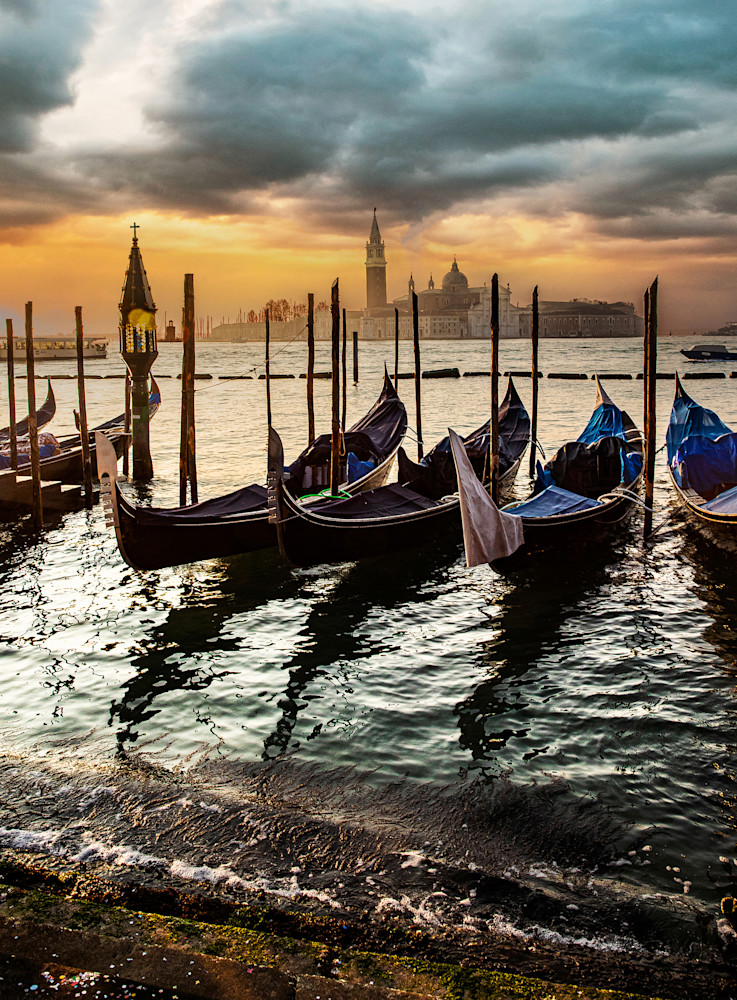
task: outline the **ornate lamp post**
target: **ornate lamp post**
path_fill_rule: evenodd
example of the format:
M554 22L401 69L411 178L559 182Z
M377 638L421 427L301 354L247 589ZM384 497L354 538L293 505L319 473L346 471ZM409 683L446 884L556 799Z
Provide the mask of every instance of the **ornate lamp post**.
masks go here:
M134 232L127 271L120 304L120 350L131 376L132 447L133 457L133 478L139 480L152 479L153 471L149 440L149 395L148 376L153 363L158 355L155 316L156 309L142 260L136 233L138 225L134 223L131 227Z

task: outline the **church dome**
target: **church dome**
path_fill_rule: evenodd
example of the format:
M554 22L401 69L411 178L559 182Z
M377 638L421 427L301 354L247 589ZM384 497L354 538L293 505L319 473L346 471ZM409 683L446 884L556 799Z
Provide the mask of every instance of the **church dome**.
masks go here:
M442 288L445 290L456 290L468 288L468 278L459 270L456 259L454 259L451 270L445 274L442 280Z

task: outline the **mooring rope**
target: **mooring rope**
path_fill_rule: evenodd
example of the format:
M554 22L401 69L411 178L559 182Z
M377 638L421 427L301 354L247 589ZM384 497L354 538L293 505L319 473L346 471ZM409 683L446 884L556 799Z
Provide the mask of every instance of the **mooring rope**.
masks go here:
M269 364L285 350L296 342L307 330L307 324L305 324L290 341L284 343L282 347L269 357ZM231 375L224 381L229 382L233 382L239 379L257 372L261 368L265 368L266 360L264 360L243 372L238 375ZM199 387L194 390L196 392L204 391L216 387L221 388L223 383L220 381Z

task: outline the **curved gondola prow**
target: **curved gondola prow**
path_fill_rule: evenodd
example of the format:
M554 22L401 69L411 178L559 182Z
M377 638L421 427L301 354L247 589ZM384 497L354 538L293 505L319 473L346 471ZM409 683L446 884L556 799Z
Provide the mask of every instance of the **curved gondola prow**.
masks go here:
M602 385L598 373L594 373L593 377L595 382L597 393L596 392L595 409L604 404L614 405L613 402Z
M56 411L56 402L55 397L50 379L47 379L47 394L43 404L36 410L36 420L37 430L40 430L48 424L54 416ZM28 416L15 423L16 436L22 438L28 436ZM0 443L7 443L10 439L10 426L0 429Z
M100 483L100 493L105 519L106 526L114 529L119 550L126 563L133 568L137 568L129 559L126 553L120 526L120 518L117 493L118 489L117 455L114 447L103 433L96 431L94 435L98 478Z

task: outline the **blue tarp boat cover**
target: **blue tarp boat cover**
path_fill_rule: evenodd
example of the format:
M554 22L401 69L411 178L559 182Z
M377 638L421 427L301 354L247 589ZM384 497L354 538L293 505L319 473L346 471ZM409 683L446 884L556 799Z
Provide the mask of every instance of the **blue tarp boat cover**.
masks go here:
M699 436L714 440L725 434L731 433L731 429L712 411L701 406L692 399L679 386L679 391L675 397L666 436L668 462L672 465L676 452L686 438L693 436Z
M737 514L737 485L722 493L704 505L703 509L716 513L723 514Z
M702 496L708 497L716 491L718 493L737 482L737 434L729 432L713 440L707 437L698 435L690 436L682 441L676 452L672 466L675 477L682 487L693 489Z
M523 517L536 518L571 513L599 506L599 501L579 494L574 493L554 485L550 485L544 490L518 506L507 506L503 510Z
M678 383L666 437L668 461L677 482L684 488L690 488L708 499L737 483L737 437L716 413L695 402Z
M597 406L585 428L576 440L567 442L544 466L538 461L535 488L535 496L555 485L572 494L594 498L613 489L620 484L629 485L640 474L642 467L642 456L639 451L632 450L627 441L624 415L618 407L608 399Z
M600 405L595 409L586 427L577 440L586 444L592 444L605 437L613 437L625 439L625 430L621 411L614 403L608 402Z
M59 453L59 441L49 432L38 433L39 455L40 459L45 459ZM31 465L29 438L18 440L17 462L19 470ZM10 451L4 448L0 453L0 469L5 470L11 467Z

